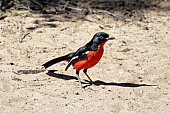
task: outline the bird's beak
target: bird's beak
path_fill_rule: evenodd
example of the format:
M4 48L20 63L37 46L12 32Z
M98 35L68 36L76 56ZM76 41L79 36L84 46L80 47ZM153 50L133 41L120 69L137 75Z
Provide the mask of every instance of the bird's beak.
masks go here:
M110 36L106 39L109 40L114 40L115 38L111 36Z

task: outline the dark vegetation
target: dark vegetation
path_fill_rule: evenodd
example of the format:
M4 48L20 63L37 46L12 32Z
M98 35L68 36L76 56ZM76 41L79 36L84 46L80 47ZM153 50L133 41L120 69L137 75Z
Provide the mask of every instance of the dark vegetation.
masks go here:
M26 10L35 13L47 14L56 15L61 15L65 18L69 19L76 16L83 17L90 14L103 14L108 15L112 17L117 20L125 20L125 18L129 18L138 20L140 21L144 19L143 13L148 9L153 10L157 9L166 11L170 10L170 9L169 5L163 5L162 7L162 2L164 2L164 4L169 4L170 0L1 0L0 3L0 8L1 12L6 12L12 10L17 10L21 11Z

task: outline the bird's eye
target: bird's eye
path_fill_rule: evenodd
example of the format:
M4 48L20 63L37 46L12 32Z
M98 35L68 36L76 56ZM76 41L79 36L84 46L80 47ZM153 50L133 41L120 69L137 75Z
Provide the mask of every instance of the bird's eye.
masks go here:
M104 37L102 36L100 36L100 39L104 39Z

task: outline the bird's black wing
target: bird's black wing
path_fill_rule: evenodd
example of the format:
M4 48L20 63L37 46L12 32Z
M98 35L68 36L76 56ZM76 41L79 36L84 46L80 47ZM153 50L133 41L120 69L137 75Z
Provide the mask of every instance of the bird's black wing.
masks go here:
M91 47L87 46L84 46L80 48L75 52L71 54L73 55L69 55L72 56L71 60L70 61L66 67L65 70L67 70L70 66L75 64L76 62L86 59L89 51L92 51Z
M66 55L56 58L53 59L47 62L42 65L43 66L46 68L47 68L59 62L66 60L70 60L70 61L65 70L67 70L70 66L71 65L81 60L84 60L87 56L88 51L95 51L99 48L98 47L97 45L89 45L91 44L87 45L87 43L85 46L81 47L75 52L70 53Z
M79 56L73 57L68 64L65 69L65 72L72 64L73 66L76 62L86 59L88 54L84 53L86 54L83 54Z

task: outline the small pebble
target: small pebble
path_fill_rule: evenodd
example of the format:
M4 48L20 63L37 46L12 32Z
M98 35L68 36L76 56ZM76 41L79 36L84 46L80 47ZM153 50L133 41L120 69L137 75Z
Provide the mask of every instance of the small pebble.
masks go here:
M79 92L75 92L76 95L79 95Z
M15 64L11 62L10 65L14 65Z

